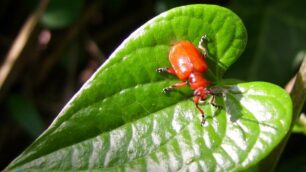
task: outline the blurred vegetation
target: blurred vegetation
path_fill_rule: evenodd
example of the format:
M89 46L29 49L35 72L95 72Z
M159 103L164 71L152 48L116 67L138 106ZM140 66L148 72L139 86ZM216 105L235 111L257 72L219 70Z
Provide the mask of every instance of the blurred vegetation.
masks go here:
M249 33L249 41L245 52L227 74L227 77L233 77L249 81L256 80L261 80L275 83L283 87L289 82L296 72L306 51L306 13L302 12L306 2L286 0L261 0L239 1L221 0L217 1L209 0L179 0L175 1L165 0L115 0L111 1L95 0L86 1L82 0L55 0L51 1L45 0L16 0L12 1L2 0L0 4L0 20L1 24L0 33L0 122L0 169L2 169L34 140L52 121L61 109L80 87L107 58L112 51L133 31L148 20L160 13L173 7L195 3L212 3L228 7L238 14L244 22ZM306 137L300 133L292 135L284 152L277 170L284 171L288 169L296 171L306 171L305 162L306 149L304 145ZM6 74L1 73L9 66Z

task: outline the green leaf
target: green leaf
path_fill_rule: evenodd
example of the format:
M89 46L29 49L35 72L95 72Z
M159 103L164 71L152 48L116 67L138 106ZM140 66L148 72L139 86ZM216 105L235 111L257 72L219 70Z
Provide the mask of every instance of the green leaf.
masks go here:
M240 170L245 169L253 165L268 154L280 141L289 129L292 108L290 97L280 88L271 84L259 82L239 84L234 81L220 81L221 77L226 70L239 56L242 52L246 43L246 31L241 21L234 13L222 7L211 5L191 5L173 9L156 17L138 29L124 41L105 63L64 108L48 129L27 149L8 166L6 170L26 170L31 169L42 170L103 170L116 171L120 170L155 171L161 169L169 171L202 169L210 170ZM196 44L204 33L208 35L209 70L206 76L212 80L219 83L218 89L223 92L224 97L217 97L216 104L222 104L223 108L219 110L206 104L202 106L207 116L207 126L200 126L200 116L191 99L192 93L188 87L174 91L167 95L160 93L163 88L178 81L174 76L162 75L155 72L156 67L170 66L167 56L172 43L181 40L189 40Z
M302 113L299 117L297 121L295 123L292 131L296 133L304 133L302 134L306 135L306 117L304 113Z
M39 113L34 105L28 100L21 96L17 95L13 95L9 97L8 102L8 107L10 111L12 116L21 127L33 138L35 138L41 134L45 127L42 119L41 118Z
M48 7L45 12L41 19L42 24L50 28L57 29L63 28L68 26L75 22L80 15L84 4L84 0L51 0L49 3Z
M208 116L206 127L201 127L198 113L190 99L183 100L174 105L151 114L139 120L124 125L111 131L102 133L89 139L76 143L53 152L16 167L16 170L39 169L59 170L96 169L114 171L125 170L134 170L141 171L145 170L154 171L158 169L167 169L171 171L184 170L206 171L231 170L236 171L243 170L254 165L261 159L267 155L281 140L289 129L291 118L291 103L290 98L286 92L277 86L268 83L260 82L252 82L223 87L224 91L224 98L218 98L217 103L223 102L224 108L219 111L207 105L204 106L204 110L209 114L215 113L215 116Z
M248 31L249 41L245 51L239 60L227 73L227 77L234 77L249 81L254 80L258 80L272 82L281 85L285 85L295 74L299 66L301 61L306 53L306 47L305 43L306 37L306 13L303 11L306 5L306 1L294 0L251 0L247 1L241 0L237 0L232 3L231 8L241 17L245 24Z

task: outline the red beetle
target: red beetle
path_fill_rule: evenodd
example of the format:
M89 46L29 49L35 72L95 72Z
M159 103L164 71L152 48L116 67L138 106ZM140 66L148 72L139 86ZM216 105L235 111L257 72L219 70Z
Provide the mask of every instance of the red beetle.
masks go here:
M199 102L205 100L209 94L213 96L210 102L213 106L220 108L221 106L215 105L214 101L216 93L207 87L210 86L210 82L203 77L203 73L204 73L208 70L208 66L205 60L206 56L207 56L207 52L204 46L204 43L206 39L206 34L201 39L197 48L189 41L181 41L174 44L171 49L169 53L169 60L173 68L158 68L157 71L160 72L167 72L176 75L183 82L176 83L170 86L163 89L163 92L166 93L170 91L175 88L184 86L189 84L191 89L194 90L194 103L200 112L202 116L202 120L201 124L203 125L205 122L205 115L203 110L198 106ZM199 50L199 49L203 51L203 55Z

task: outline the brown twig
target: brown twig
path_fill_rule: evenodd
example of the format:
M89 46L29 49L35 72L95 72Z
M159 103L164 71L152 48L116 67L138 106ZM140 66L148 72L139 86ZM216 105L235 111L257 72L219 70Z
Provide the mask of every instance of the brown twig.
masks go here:
M293 111L292 122L290 128L291 129L281 143L264 161L262 167L264 167L264 171L274 171L274 170L285 147L286 146L292 132L291 131L300 114L305 102L306 98L306 56L305 56L298 72L295 77L295 79L290 79L292 80L290 81L295 80L292 88L287 90L291 90L290 93L293 105Z
M290 94L293 102L293 122L295 122L298 118L305 102L306 96L306 55L303 60L302 64L296 77L296 80L292 90Z
M37 9L30 15L22 27L19 33L9 51L7 55L3 64L0 69L0 90L4 88L3 87L9 76L13 68L17 61L21 56L22 52L24 51L27 44L35 28L36 28L39 21L48 4L49 0L41 0L39 4Z

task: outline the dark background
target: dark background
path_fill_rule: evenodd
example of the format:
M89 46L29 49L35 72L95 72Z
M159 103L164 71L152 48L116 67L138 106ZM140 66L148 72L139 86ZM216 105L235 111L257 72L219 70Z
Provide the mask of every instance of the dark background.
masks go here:
M306 16L301 8L306 5L298 1L284 0L280 1L272 0L242 1L218 0L132 0L101 0L97 1L73 0L53 0L34 29L26 33L31 36L27 41L26 45L14 64L8 76L0 90L0 169L4 168L8 163L18 155L37 137L44 131L67 102L82 85L107 58L114 49L132 32L147 21L165 10L178 6L197 3L212 3L230 8L240 16L247 27L249 39L246 51L238 61L228 72L225 77L231 77L248 81L259 80L271 82L283 87L288 83L298 69L301 60L306 51ZM28 19L38 8L38 0L0 0L0 63L2 68L15 40ZM301 134L293 134L290 139L279 164L278 171L306 171L306 151L305 147L306 137Z

